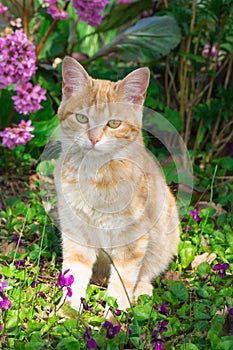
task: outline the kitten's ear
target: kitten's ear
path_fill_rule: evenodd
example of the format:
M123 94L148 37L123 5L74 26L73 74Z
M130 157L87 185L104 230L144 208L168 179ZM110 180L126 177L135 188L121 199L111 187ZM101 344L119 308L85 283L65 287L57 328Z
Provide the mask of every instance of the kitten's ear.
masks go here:
M123 80L119 82L118 88L125 98L128 101L138 105L142 105L144 102L146 95L147 88L149 84L150 76L150 72L148 68L144 67L145 68L140 68L136 70L135 70L126 76Z
M63 78L62 87L63 99L67 99L79 92L80 92L84 89L87 84L91 84L91 79L87 72L85 70L80 63L79 63L73 58L68 56L64 58L62 66L62 74Z

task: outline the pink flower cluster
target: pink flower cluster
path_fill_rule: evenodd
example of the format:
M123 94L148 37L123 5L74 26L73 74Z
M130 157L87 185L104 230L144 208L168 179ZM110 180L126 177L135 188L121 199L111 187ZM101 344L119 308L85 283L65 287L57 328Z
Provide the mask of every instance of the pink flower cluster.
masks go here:
M36 55L34 46L27 38L23 30L17 30L12 34L7 34L6 37L0 37L0 88L4 89L10 84L16 84L16 96L12 97L15 109L21 114L27 115L28 114L36 111L41 108L40 102L46 99L45 95L46 91L39 86L32 86L32 84L28 82L36 71Z
M214 61L217 61L219 57L221 54L221 52L214 46L210 46L209 44L205 44L207 45L204 45L204 49L202 51L202 55L204 58L208 58Z
M80 19L80 20L85 21L91 26L95 26L100 24L104 16L101 12L103 11L105 7L109 2L109 0L72 0L73 7L74 7ZM50 5L47 8L47 13L51 15L53 19L58 20L68 18L68 13L63 9L59 6L59 0L46 0L44 1ZM126 2L130 2L132 0L125 0ZM70 0L68 0L63 0L63 2L66 2Z
M45 2L49 4L48 8L47 9L47 13L51 15L53 19L58 20L60 20L68 18L68 13L64 10L59 7L58 0L45 0Z
M0 1L0 14L1 14L5 13L8 9L8 7L4 6L3 5Z
M31 120L26 121L22 120L17 127L13 128L6 128L4 131L0 132L0 136L2 137L2 145L10 149L14 149L16 145L24 145L34 137L30 132L35 129L34 128L31 124Z
M101 13L109 2L109 0L94 0L90 1L86 0L73 0L73 7L75 8L80 20L85 21L91 26L95 26L100 24L104 16L102 13L101 15Z
M16 84L16 91L17 92L16 96L11 97L14 101L14 106L18 113L22 114L27 115L32 112L35 112L43 107L39 104L42 100L46 100L46 90L44 90L39 86L38 85L34 86L29 82L29 83Z
M130 3L133 1L131 0L118 0L117 4L120 5L121 4Z
M30 80L31 76L35 73L36 69L36 59L35 48L33 44L28 40L25 34L22 30L17 30L12 34L7 34L6 37L0 37L0 88L6 88L10 84L15 84L20 80L23 82Z

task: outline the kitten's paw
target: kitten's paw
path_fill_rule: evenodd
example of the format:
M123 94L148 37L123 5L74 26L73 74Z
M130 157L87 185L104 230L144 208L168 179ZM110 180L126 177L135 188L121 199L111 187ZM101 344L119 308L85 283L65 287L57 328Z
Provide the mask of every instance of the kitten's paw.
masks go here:
M135 290L134 295L136 299L141 295L146 294L150 296L154 295L153 294L153 287L151 283L143 282L138 282L138 283Z

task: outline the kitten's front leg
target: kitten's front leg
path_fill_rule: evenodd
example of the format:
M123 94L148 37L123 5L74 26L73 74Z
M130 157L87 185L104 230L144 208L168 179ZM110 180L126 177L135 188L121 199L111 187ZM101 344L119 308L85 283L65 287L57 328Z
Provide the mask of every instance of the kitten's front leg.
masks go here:
M114 249L112 256L114 264L111 269L111 274L108 289L108 295L113 297L117 299L118 307L124 310L129 307L133 297L135 288L137 284L138 278L142 264L148 242L148 238L144 235L131 245Z
M95 262L96 258L96 254L95 249L87 247L82 246L67 238L63 238L63 272L69 269L69 275L74 275L74 281L71 287L72 289L72 296L65 301L78 311L81 311L81 297L86 297L86 293L87 289L92 273L92 268Z

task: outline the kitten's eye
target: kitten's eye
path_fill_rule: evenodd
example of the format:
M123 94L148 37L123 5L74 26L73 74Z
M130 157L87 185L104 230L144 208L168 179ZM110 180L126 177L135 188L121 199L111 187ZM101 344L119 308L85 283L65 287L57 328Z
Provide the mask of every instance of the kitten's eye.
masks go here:
M88 123L88 117L82 114L76 114L76 118L79 123L84 124Z
M121 125L121 121L119 120L111 120L106 124L111 128L116 129L117 128Z

